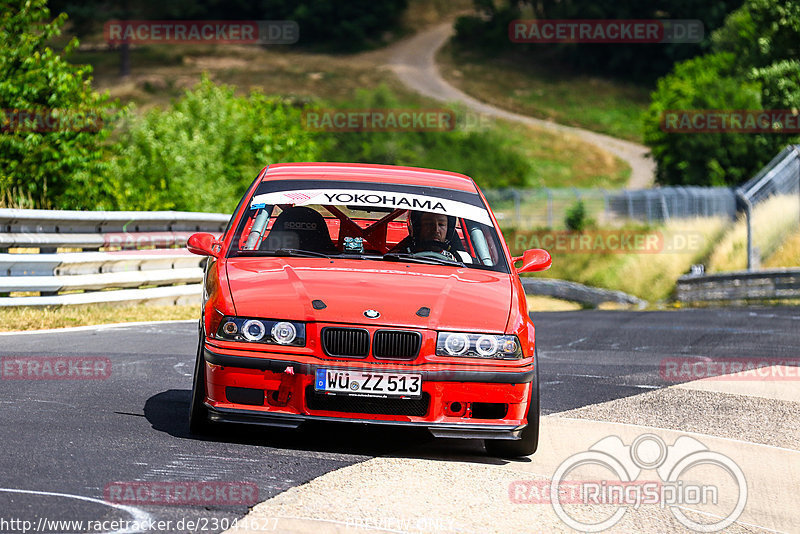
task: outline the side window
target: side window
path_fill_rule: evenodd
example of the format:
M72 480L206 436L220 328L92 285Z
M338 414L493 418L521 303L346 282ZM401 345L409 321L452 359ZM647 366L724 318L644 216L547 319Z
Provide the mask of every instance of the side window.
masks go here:
M500 253L497 247L496 241L494 240L489 232L489 227L484 227L480 230L482 230L485 240L488 246L489 251L492 265L497 265L499 262Z

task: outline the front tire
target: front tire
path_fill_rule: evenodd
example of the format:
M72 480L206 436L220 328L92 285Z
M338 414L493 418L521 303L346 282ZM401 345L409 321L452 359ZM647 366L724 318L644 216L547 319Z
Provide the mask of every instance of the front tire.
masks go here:
M538 354L535 353L534 358L535 373L528 402L528 410L526 414L527 425L521 432L521 438L517 440L507 440L485 439L484 443L487 453L491 456L506 458L512 458L532 455L536 452L538 445L540 412L539 393L539 369Z
M193 384L190 404L189 421L189 430L191 434L206 434L211 431L212 425L208 418L208 410L205 404L206 389L205 388L205 364L203 354L203 335L201 330L198 346L196 361L193 377Z

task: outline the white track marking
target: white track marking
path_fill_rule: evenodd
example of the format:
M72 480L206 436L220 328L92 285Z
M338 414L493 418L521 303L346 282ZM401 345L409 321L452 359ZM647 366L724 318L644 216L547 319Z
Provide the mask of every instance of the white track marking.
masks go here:
M193 376L193 372L188 373L181 369L188 366L185 362L180 362L176 364L172 367L181 375L187 377L191 377Z
M102 500L83 496L64 493L6 488L0 488L0 492L60 497L70 498L102 505L121 510L131 515L134 521L140 524L149 522L151 518L150 514L137 508L130 506L107 502ZM123 529L102 534L135 534L139 532L144 532L144 530Z

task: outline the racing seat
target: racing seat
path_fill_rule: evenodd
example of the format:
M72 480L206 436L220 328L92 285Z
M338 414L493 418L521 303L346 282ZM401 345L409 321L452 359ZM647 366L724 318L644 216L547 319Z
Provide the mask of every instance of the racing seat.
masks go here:
M336 249L330 237L328 227L323 216L318 212L308 207L296 206L283 211L276 219L271 230L265 239L261 242L260 250L295 249L324 253L334 253Z

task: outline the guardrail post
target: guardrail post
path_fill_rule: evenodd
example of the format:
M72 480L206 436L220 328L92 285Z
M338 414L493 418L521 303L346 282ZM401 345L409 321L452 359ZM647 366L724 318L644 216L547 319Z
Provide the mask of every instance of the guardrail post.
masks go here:
M515 214L516 224L517 228L521 228L521 200L519 192L515 189L512 188L512 193L514 197Z
M550 189L546 188L545 190L547 199L546 203L547 207L546 209L547 211L547 227L552 229L553 223L553 200L552 193Z
M747 271L753 271L753 258L752 227L751 217L752 213L752 202L740 191L736 192L738 198L742 201L745 207L745 213L747 229Z
M634 218L633 213L633 203L632 196L630 191L625 191L626 198L627 202L628 212L628 216L629 220Z

